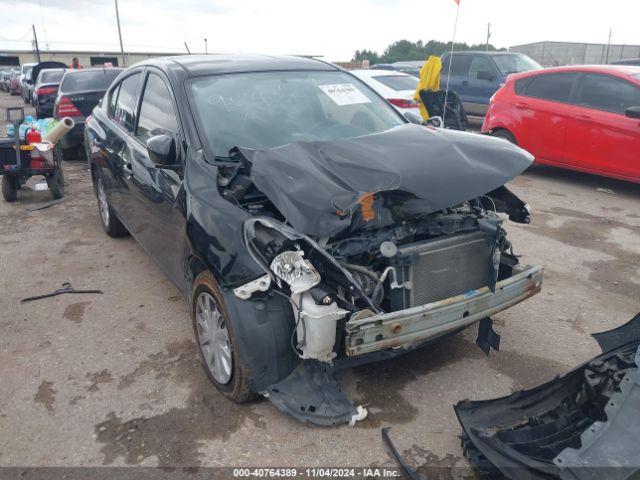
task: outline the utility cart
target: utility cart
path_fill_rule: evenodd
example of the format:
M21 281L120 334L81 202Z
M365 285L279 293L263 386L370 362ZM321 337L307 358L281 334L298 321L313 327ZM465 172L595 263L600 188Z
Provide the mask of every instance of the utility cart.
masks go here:
M64 182L59 145L46 152L41 152L25 141L20 141L20 126L24 120L24 108L20 107L6 108L6 121L14 126L13 137L0 138L0 176L2 176L2 193L5 201L12 202L16 200L18 191L32 176L41 175L45 177L49 189L54 199L62 198L64 191Z

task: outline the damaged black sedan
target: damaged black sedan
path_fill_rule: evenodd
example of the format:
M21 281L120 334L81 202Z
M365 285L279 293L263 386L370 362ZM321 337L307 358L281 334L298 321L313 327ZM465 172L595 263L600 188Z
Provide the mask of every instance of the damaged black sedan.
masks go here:
M501 139L411 124L381 97L346 71L316 60L289 57L217 56L156 58L127 68L114 82L87 124L87 146L102 225L110 236L132 234L187 298L206 374L219 391L238 403L260 394L268 397L276 406L302 420L327 425L363 419L367 411L350 403L331 375L342 367L393 357L487 318L536 294L542 285L542 268L521 265L503 227L504 220L529 223L529 207L503 185L531 165L531 155Z

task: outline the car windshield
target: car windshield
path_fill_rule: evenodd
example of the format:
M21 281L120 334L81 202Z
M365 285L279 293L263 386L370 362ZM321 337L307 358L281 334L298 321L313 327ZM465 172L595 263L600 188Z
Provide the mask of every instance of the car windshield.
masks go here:
M509 74L541 69L543 67L526 55L516 54L510 54L508 55L495 55L493 58L501 73L501 74L505 75Z
M43 70L40 74L37 83L54 83L59 82L62 77L64 73L64 70Z
M372 78L390 88L397 91L408 90L415 90L419 80L412 76L396 75L392 76L386 75L382 75L378 76L373 76Z
M241 73L210 76L193 80L190 84L190 99L201 134L210 148L216 156L227 157L230 149L236 146L257 149L265 149L300 141L329 141L366 135L385 131L395 126L406 123L398 113L368 87L349 74L338 71L321 71L293 72L280 72Z
M65 76L61 85L61 90L65 92L100 91L106 91L113 80L121 73L122 69L98 69L94 70L83 70L69 73Z

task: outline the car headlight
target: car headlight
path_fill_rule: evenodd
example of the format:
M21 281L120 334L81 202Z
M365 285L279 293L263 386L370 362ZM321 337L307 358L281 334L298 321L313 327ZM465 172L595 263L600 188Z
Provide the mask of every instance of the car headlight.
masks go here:
M318 284L321 279L320 275L311 263L303 257L304 252L300 251L284 251L275 257L270 265L272 272L279 278L288 284L291 290L292 294L300 293L308 290Z

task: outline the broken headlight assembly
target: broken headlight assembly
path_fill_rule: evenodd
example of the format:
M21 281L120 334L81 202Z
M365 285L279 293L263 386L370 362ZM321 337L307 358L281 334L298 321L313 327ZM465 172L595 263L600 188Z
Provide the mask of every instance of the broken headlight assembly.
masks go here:
M280 279L288 284L292 294L297 294L306 291L319 284L321 279L319 274L313 265L308 260L304 258L304 252L299 250L294 251L285 251L277 255L270 264L271 271Z

